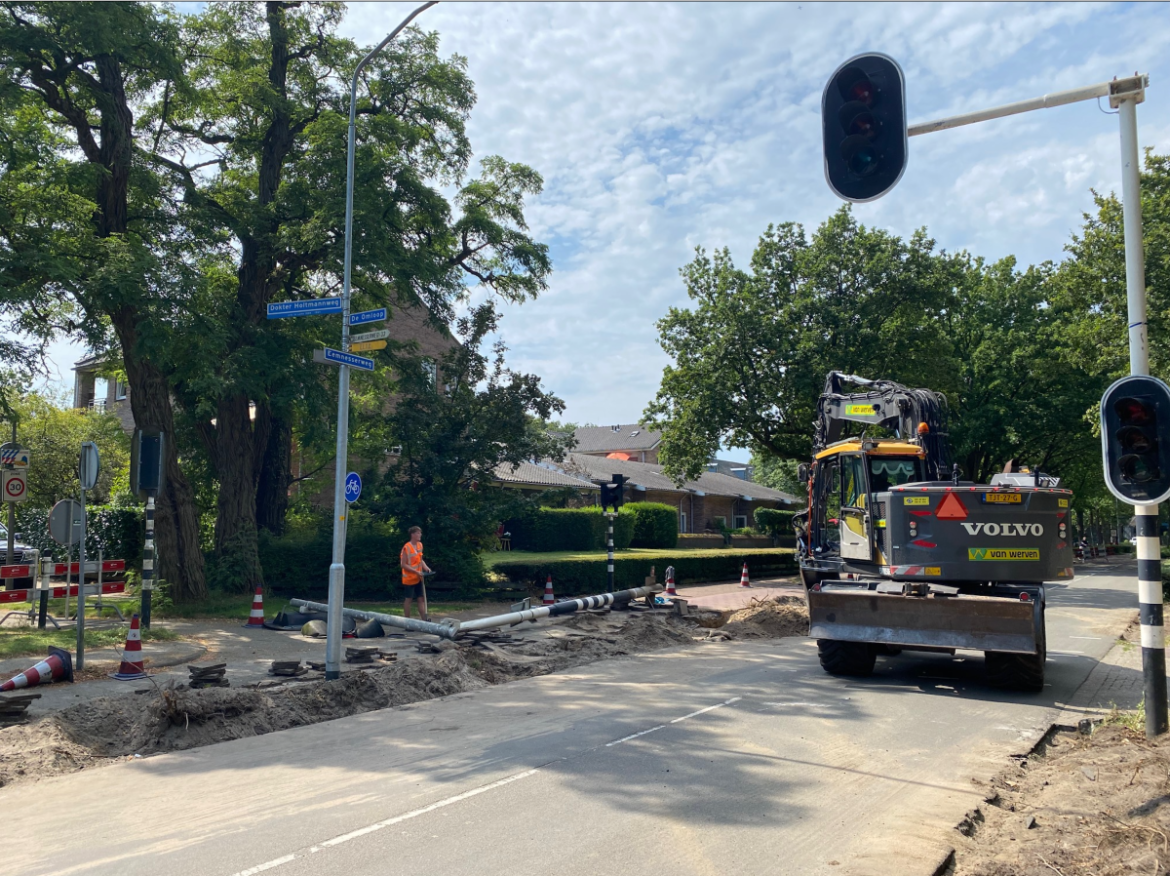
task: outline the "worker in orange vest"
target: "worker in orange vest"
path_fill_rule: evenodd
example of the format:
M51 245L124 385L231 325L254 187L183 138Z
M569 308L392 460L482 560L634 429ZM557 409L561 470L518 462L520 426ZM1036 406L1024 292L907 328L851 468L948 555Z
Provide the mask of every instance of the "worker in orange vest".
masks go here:
M429 620L425 594L422 585L422 573L430 574L433 572L423 559L423 545L421 539L421 527L414 526L409 529L410 539L403 547L400 553L400 564L402 572L402 584L405 591L404 617L411 618L411 601L417 598L421 619Z

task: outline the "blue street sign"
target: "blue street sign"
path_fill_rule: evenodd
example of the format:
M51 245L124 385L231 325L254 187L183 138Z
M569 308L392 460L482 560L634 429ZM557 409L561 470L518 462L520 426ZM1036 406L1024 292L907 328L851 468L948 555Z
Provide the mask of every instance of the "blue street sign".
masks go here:
M378 308L378 309L356 313L350 315L350 325L358 325L378 321L385 320L387 316L386 308Z
M336 297L327 297L327 298L271 303L267 305L267 319L275 319L311 315L341 313L343 309L341 299Z
M318 361L336 364L342 364L368 371L373 371L375 364L374 360L364 357L340 351L330 348L325 348L321 351L315 351L314 358L317 359L317 353L323 354Z
M362 482L360 476L354 472L350 472L347 476L345 482L345 497L346 501L351 503L357 500L360 496L362 489Z

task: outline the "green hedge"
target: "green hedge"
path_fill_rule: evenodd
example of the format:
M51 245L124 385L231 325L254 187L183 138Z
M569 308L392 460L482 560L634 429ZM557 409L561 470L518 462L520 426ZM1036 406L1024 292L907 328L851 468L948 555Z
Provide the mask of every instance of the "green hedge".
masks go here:
M799 511L792 511L761 507L756 509L754 513L755 522L758 529L774 535L790 535L792 531L792 520Z
M125 560L129 569L140 565L145 535L144 512L142 508L129 508L110 506L87 506L86 558L97 558L99 551L104 558ZM22 542L39 550L42 556L65 557L65 548L55 542L49 534L48 525L49 510L18 506L16 514L17 522L16 530L20 533Z
M512 548L516 550L540 552L602 550L607 546L607 521L599 507L573 509L560 509L538 508L507 522L504 527L511 535ZM634 530L634 519L629 515L619 514L614 523L614 544L617 551L630 547Z
M651 566L655 567L658 580L662 582L667 565L674 565L676 585L737 579L746 561L752 577L768 577L795 573L797 567L794 553L790 551L776 552L720 550L716 553L693 556L691 551L682 552L675 558L669 560L627 556L615 558L615 587L620 590L643 585ZM593 560L565 560L540 563L497 563L493 570L519 585L542 591L547 575L552 575L554 593L560 596L579 596L605 592L607 588L606 558Z
M630 546L635 548L674 549L678 542L678 511L675 507L662 503L647 503L639 502L625 505L620 509L620 515L632 518L633 522L632 540Z

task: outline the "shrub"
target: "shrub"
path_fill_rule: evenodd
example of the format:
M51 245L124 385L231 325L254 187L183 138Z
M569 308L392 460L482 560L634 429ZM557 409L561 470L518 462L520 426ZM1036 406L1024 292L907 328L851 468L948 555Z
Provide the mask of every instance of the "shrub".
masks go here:
M791 534L792 528L792 520L799 511L792 511L769 508L757 508L754 513L755 523L758 528L772 535L784 535Z
M661 503L645 503L640 502L623 505L620 514L632 518L633 523L631 547L639 548L674 549L678 542L678 512L675 507Z
M765 576L791 574L797 569L793 551L748 551L718 550L709 552L681 551L676 558L661 559L627 556L615 558L614 569L615 588L620 590L642 585L653 565L659 580L663 580L665 569L668 565L674 565L677 584L736 579L746 561L753 576ZM494 571L507 576L510 581L538 590L543 589L546 576L552 575L554 592L559 595L585 595L605 592L607 588L606 558L565 560L545 562L496 563Z
M513 549L539 552L605 550L607 538L607 521L598 507L575 509L562 509L536 508L506 523L505 528L511 535ZM614 544L617 551L630 547L634 529L633 516L620 513L614 521Z
M96 559L100 551L104 559L125 559L128 569L140 564L145 536L144 510L140 507L87 506L86 559ZM48 523L49 511L43 508L17 507L17 528L24 543L39 550L44 557L53 556L64 558L66 549L54 541L49 533Z

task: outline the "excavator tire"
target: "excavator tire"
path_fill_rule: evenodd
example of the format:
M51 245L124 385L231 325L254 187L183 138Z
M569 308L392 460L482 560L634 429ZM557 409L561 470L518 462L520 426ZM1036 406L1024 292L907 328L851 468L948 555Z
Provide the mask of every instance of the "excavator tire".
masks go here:
M822 668L830 674L845 676L869 676L875 667L876 653L871 646L865 643L818 639L817 642L819 658Z
M1033 655L990 651L985 652L985 669L988 682L993 686L1010 690L1038 692L1043 689L1044 683L1046 656L1046 638L1042 630L1039 653Z

